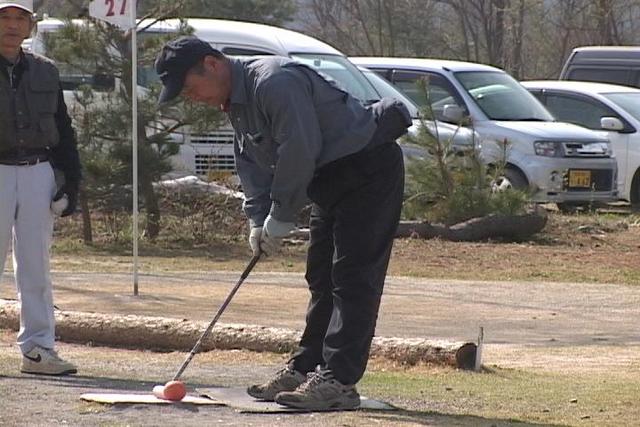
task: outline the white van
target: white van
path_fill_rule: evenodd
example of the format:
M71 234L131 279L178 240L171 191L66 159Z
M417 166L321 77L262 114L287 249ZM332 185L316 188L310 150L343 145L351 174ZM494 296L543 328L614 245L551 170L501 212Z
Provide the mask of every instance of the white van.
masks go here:
M515 188L530 188L534 201L564 203L605 202L617 199L616 177L617 169L609 141L597 133L581 127L565 123L558 123L539 101L515 80L502 70L481 64L433 59L393 58L363 58L351 58L353 63L372 69L393 83L404 93L420 105L425 105L427 101L416 82L421 79L428 79L431 105L438 120L455 124L460 123L465 116L470 117L475 130L481 137L481 156L486 163L491 164L502 157L501 143L506 140L509 144L506 177Z
M640 208L640 89L624 86L602 83L571 81L549 80L545 81L523 81L523 86L536 96L558 120L579 125L599 133L611 141L618 167L618 191L620 199L630 202L636 208Z
M311 37L293 31L266 25L234 21L207 19L187 19L183 21L177 20L168 20L155 23L148 28L147 33L175 33L185 23L193 29L194 35L208 42L215 48L230 56L274 55L290 57L315 69L343 89L366 104L374 102L396 90L397 98L404 98L393 86L385 89L385 93L381 94L359 69L355 66L340 52L329 45ZM193 133L187 128L183 128L175 136L174 140L180 144L180 153L173 161L175 169L206 176L209 171L223 171L234 172L233 141L233 131L229 124L221 128L204 133ZM97 78L75 73L71 70L62 68L63 86L68 90L67 95L71 100L71 93L80 83L88 83L107 89L115 83L107 78ZM45 34L56 31L64 25L63 21L55 19L46 19L38 23L38 36L25 44L35 52L45 54L44 41ZM467 145L473 140L471 131L456 132L456 127L442 122L438 127L440 134L454 139L458 144ZM148 68L139 70L138 82L142 85L148 85L157 79L154 69ZM404 146L405 154L416 154L417 150ZM417 109L414 105L412 109L417 125ZM84 21L73 21L81 26Z

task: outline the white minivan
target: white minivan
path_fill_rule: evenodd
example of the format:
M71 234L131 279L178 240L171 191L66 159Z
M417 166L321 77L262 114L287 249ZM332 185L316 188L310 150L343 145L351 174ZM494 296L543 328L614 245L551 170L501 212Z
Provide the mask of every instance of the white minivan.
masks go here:
M345 55L329 45L318 40L300 33L267 25L234 21L190 18L183 20L168 20L154 23L145 31L152 34L177 32L185 23L193 29L194 35L208 42L215 48L230 56L276 55L290 57L313 68L338 86L366 104L379 100L383 96L390 96L395 90L397 98L405 98L392 86L384 88L384 93L380 93L358 67L352 64ZM221 128L202 133L191 132L189 128L183 128L174 138L180 145L180 153L172 160L176 169L205 176L209 171L223 171L234 172L233 141L233 131L229 124ZM70 100L71 91L81 83L91 83L95 86L108 88L109 80L74 74L73 70L66 70L63 66L62 80ZM38 23L38 35L26 44L35 52L44 54L44 34L56 31L64 25L63 21L55 19L46 19ZM472 131L457 131L456 126L444 123L438 123L438 133L452 139L459 145L468 145L472 143ZM139 70L139 83L146 86L157 79L154 69L148 68ZM406 155L419 155L419 150L405 145L403 149ZM415 105L408 105L417 126L417 109ZM73 21L81 25L83 21Z
M558 120L579 125L597 132L608 138L611 142L618 166L618 190L620 199L630 202L635 207L640 207L640 88L601 83L574 81L543 80L545 81L526 81L521 84L533 93Z
M434 59L396 58L362 58L350 58L353 63L372 69L388 80L420 105L426 105L427 100L416 82L427 78L429 85L429 97L436 119L453 124L461 123L465 117L470 117L473 128L481 137L480 154L486 163L491 164L503 157L503 142L508 141L506 178L515 188L529 188L533 201L563 204L613 201L617 199L616 175L617 169L609 141L604 137L583 127L557 122L541 103L514 79L502 70L482 64Z

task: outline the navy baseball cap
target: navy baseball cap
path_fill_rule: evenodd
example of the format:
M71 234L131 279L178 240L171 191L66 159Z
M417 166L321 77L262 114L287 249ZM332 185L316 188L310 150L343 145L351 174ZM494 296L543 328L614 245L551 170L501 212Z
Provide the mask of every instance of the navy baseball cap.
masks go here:
M161 80L164 86L159 97L158 103L161 104L170 101L179 95L182 91L187 72L204 58L209 55L219 57L223 54L209 45L210 44L194 36L182 36L178 38L168 42L164 45L155 62L155 69Z

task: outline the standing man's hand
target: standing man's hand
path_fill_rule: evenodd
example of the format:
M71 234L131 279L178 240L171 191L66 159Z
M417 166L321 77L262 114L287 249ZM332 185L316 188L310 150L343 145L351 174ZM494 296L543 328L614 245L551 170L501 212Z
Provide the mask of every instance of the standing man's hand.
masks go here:
M282 243L282 239L295 229L295 224L291 222L285 222L275 219L270 215L266 218L262 227L252 227L249 240L254 255L259 255L261 252L268 256L275 254L280 250Z
M72 182L64 184L53 197L51 206L54 213L59 216L64 217L71 215L76 211L78 196L79 184Z

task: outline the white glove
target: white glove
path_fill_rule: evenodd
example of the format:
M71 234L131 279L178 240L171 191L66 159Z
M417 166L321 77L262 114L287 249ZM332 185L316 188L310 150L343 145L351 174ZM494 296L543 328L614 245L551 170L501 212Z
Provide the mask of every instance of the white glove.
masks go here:
M261 253L260 248L260 237L262 233L262 226L258 227L252 227L250 231L249 239L249 243L252 250L254 256L258 256Z
M261 252L268 256L272 255L278 252L282 244L282 238L287 236L295 228L295 224L290 222L285 222L277 220L270 215L266 218L262 227L252 227L249 238L249 242L254 255L258 255Z
M62 197L52 200L51 205L50 207L53 214L57 217L61 216L63 212L67 209L68 205L68 196L65 194L63 194Z

